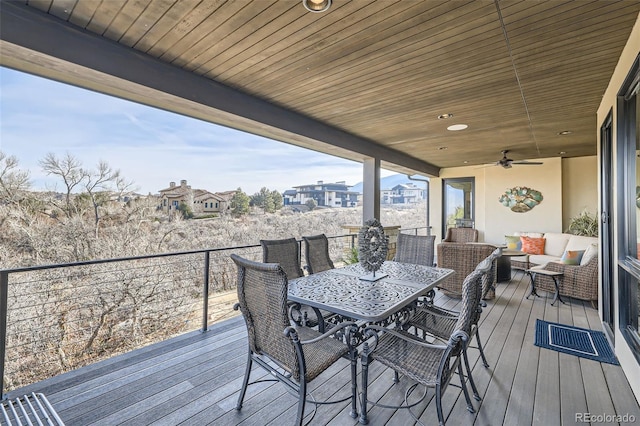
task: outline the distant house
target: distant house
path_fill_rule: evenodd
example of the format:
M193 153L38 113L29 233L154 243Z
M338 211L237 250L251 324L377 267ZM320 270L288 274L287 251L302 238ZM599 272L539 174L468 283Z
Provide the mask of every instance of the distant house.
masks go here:
M221 205L225 202L223 198L219 196L208 191L202 190L194 190L193 209L193 213L214 213L222 211Z
M419 203L426 199L426 190L418 187L412 183L408 183L406 184L400 184L395 186L391 189L381 190L381 204L401 204L405 205Z
M192 189L190 185L187 185L187 180L181 180L179 186L174 182L170 182L169 187L159 191L160 195L160 206L162 210L168 213L178 209L180 202L190 206L194 214L217 213L227 210L229 207L230 201L236 191L228 191L220 193L214 193L201 189Z
M358 202L358 193L353 191L349 191L350 186L346 185L344 181L333 183L326 183L319 181L315 184L304 185L293 187L294 189L288 190L283 193L283 201L285 206L290 205L300 205L304 204L311 199L315 200L318 206L331 207L355 207Z

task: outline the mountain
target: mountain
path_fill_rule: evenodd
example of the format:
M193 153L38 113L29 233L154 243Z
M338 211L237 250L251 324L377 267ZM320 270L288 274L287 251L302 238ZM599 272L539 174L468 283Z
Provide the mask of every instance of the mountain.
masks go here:
M424 188L424 182L414 181L408 179L406 175L400 174L395 174L385 177L381 178L380 185L381 189L390 189L400 184L414 183L417 187ZM352 191L362 193L364 183L360 182L349 189Z

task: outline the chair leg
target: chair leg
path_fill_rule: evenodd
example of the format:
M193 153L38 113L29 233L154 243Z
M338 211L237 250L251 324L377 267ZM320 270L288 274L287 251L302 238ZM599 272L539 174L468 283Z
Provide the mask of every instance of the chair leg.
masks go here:
M479 350L484 367L488 369L489 365L485 356L485 355L479 334L479 332L478 328L476 325L475 335Z
M458 373L460 378L461 384L462 389L467 403L467 410L471 413L475 413L475 410L471 401L471 400L466 384L461 363L458 363Z
M252 366L252 355L250 347L249 350L246 368L245 375L242 386L236 406L236 410L241 410L243 404L243 400L247 389Z
M361 411L359 421L359 423L364 425L368 424L367 411L367 400L368 378L368 365L370 361L370 357L367 355L368 349L365 342L365 354L361 357L362 371L362 382L361 405Z
M350 416L354 419L358 417L357 404L357 352L354 348L350 353L351 363L351 377L352 395L352 399Z
M467 376L473 392L474 397L477 401L481 401L481 397L479 395L477 388L473 379L471 370L468 358L467 350L463 350L463 357L467 373Z
M306 393L306 381L303 375L301 374L298 392L299 392L298 408L297 412L296 425L301 426L303 421L305 405Z
M435 389L436 405L437 413L439 424L441 426L445 426L445 424L442 407L442 389L440 384L437 384Z

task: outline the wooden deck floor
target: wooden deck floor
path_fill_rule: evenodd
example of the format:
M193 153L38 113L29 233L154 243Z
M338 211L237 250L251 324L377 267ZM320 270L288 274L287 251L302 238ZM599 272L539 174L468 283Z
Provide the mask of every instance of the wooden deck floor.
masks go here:
M246 361L246 331L240 317L216 324L208 333L194 332L83 368L10 393L8 398L33 391L45 393L67 425L241 425L291 424L295 417L296 399L279 384L265 383L251 386L241 413L234 409ZM483 400L475 403L477 414L467 412L460 390L450 386L442 400L448 425L577 425L576 413L596 415L632 415L640 421L640 410L620 367L580 358L533 346L536 318L600 330L599 314L587 303L570 299L566 305L550 306L548 299L525 300L529 279L516 272L511 282L498 285L496 299L490 301L483 314L480 330L490 367L486 370L478 360L478 350L471 350L474 373ZM349 395L348 362L342 360L311 383L312 394L319 401L336 394ZM387 404L397 403L403 395L407 380L393 386L391 372L375 362L370 368L370 399ZM358 422L348 416L348 403L331 406L321 406L312 421L313 425L354 425ZM370 407L370 425L407 425L415 423L406 411ZM434 424L437 420L432 392L415 410L424 424ZM438 302L453 307L457 300L439 297Z

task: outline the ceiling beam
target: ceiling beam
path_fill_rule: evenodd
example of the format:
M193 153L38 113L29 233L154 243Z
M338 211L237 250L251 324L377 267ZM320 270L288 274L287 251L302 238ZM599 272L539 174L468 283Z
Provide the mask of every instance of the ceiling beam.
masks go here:
M397 165L402 171L407 169L432 176L439 176L439 168L416 158L328 125L316 120L187 71L107 39L76 28L59 19L23 4L2 1L0 12L0 40L0 65L36 74L82 87L197 118L333 155L358 161L374 157L392 166Z

